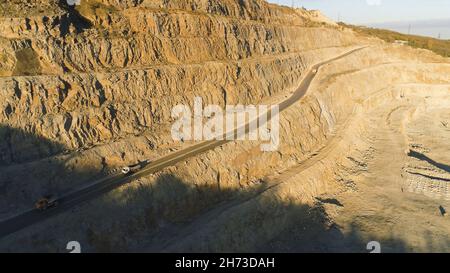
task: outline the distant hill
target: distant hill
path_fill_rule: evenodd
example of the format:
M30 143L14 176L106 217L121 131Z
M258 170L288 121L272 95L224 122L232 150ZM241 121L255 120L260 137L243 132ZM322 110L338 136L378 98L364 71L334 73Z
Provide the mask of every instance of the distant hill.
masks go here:
M382 29L387 29L405 34L408 34L424 36L443 39L450 39L450 19L442 19L438 20L426 20L411 22L390 22L375 24L369 24L366 26L370 27Z
M377 37L387 42L395 42L396 40L407 41L409 45L413 47L418 48L428 49L442 56L446 57L450 57L450 40L445 40L422 36L416 35L409 35L389 30L369 27L351 25L340 22L339 25L350 28L354 30L359 33Z

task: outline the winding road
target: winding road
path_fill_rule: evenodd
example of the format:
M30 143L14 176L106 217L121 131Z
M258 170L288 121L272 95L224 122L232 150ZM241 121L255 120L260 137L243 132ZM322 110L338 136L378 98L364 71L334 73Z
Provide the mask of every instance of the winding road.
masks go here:
M183 161L189 158L223 145L232 141L224 139L225 140L218 140L206 141L192 146L186 149L175 152L145 165L138 171L129 175L119 174L99 180L83 188L72 192L58 199L58 206L42 211L34 209L8 219L0 223L0 239L22 229L54 216L86 201L91 200L120 186L128 183L139 178L144 177L162 170L167 167ZM280 112L297 102L304 97L316 75L319 68L324 65L345 57L355 52L368 47L366 46L353 49L345 53L333 58L315 65L311 67L295 92L290 97L279 104L279 108ZM252 121L245 125L245 131L248 131L251 123L256 121ZM242 129L242 127L236 130Z

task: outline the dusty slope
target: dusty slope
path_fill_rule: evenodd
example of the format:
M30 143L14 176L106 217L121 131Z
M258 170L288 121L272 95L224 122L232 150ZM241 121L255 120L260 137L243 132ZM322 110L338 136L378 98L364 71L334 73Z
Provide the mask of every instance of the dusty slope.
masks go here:
M346 251L364 251L367 241L377 239L390 251L448 251L449 220L439 215L438 203L448 207L448 158L446 154L448 89L450 70L449 62L428 52L393 46L355 36L351 31L312 21L317 15L301 10L294 11L256 1L199 1L123 1L87 1L75 10L52 1L45 16L33 4L29 7L34 13L11 7L2 13L0 78L1 100L0 186L2 219L14 215L31 207L36 199L49 192L67 192L122 165L160 156L193 143L174 143L169 136L171 107L181 102L191 104L194 95L203 96L205 103L229 104L281 101L296 87L309 66L368 43L369 48L321 68L306 97L281 115L281 149L274 153L262 153L256 142L234 142L142 179L49 220L2 239L0 246L1 251L64 251L67 241L79 240L85 251ZM434 160L418 162L406 153L409 148ZM425 237L431 222L435 227L430 240ZM413 113L406 122L401 115ZM414 223L417 228L403 232ZM422 197L408 192L427 193Z

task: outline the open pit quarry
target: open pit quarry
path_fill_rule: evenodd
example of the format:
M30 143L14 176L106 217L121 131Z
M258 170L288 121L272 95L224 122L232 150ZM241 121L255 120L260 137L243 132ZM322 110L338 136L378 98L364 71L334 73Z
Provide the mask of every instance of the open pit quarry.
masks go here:
M426 50L392 44L354 32L329 20L317 12L274 5L261 0L122 0L81 0L79 5L69 6L65 0L0 0L0 252L68 252L65 247L70 240L80 242L83 252L367 252L367 242L380 242L382 252L450 252L450 122L450 60ZM260 150L261 141L232 141L205 145L196 141L174 141L171 135L172 109L179 104L193 105L194 97L202 97L204 105L279 104L283 108L279 116L280 144L277 151L265 152ZM34 210L36 200L50 194L62 199L56 212ZM146 172L126 179L121 172L122 167L147 161Z

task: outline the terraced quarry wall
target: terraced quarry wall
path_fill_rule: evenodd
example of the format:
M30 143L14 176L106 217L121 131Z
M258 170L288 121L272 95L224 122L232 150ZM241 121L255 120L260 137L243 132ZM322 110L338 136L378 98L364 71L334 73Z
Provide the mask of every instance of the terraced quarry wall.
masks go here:
M263 19L251 17L253 7L240 7L242 15L234 16L237 11L222 11L214 6L208 8L209 12L199 8L196 12L157 5L151 1L147 6L144 2L138 7L121 10L116 7L103 16L120 18L103 26L99 17L92 18L91 27L77 33L60 33L61 19L45 19L49 25L39 26L43 15L23 19L25 26L4 17L3 32L4 56L9 64L2 73L1 85L6 99L2 101L2 122L16 128L53 141L59 145L50 149L43 147L38 153L43 156L53 155L66 149L73 150L86 146L111 142L117 139L142 134L150 130L158 130L162 123L169 121L172 106L182 102L191 102L194 95L205 97L205 103L227 104L244 103L255 103L262 98L296 86L305 68L315 60L317 53L322 47L325 53L333 47L351 45L353 36L328 28L305 28L304 19L292 12L286 14L287 19L294 16L296 24L287 26L281 25L283 18L268 14ZM13 145L17 151L5 149L3 161L7 164L37 159L35 155L25 155L19 145ZM72 18L61 9L56 16ZM87 5L95 5L89 1L82 1ZM80 10L90 9L82 4ZM68 21L69 27L76 23Z
M58 2L49 1L47 12L28 15L2 12L0 35L0 57L6 61L0 67L0 133L4 140L0 144L0 194L1 218L7 218L30 208L36 200L48 192L64 193L85 186L87 182L111 173L122 166L146 159L156 159L175 150L189 147L193 142L178 143L172 140L170 133L172 107L180 103L191 105L195 96L201 96L206 104L236 104L279 103L291 95L312 65L335 57L356 48L367 46L359 51L321 67L306 96L282 113L280 122L281 144L278 152L262 153L258 142L233 142L189 159L156 174L142 178L78 207L3 239L0 248L7 251L62 251L69 240L79 240L86 251L260 251L274 246L276 240L295 226L319 230L333 224L324 215L326 202L318 204L317 198L323 195L357 190L356 177L366 169L364 161L370 156L368 116L372 110L400 99L405 95L394 86L416 83L450 85L448 61L429 52L396 47L371 39L359 37L349 30L318 21L314 13L270 5L263 1L85 1L74 9ZM36 11L37 2L29 9Z

